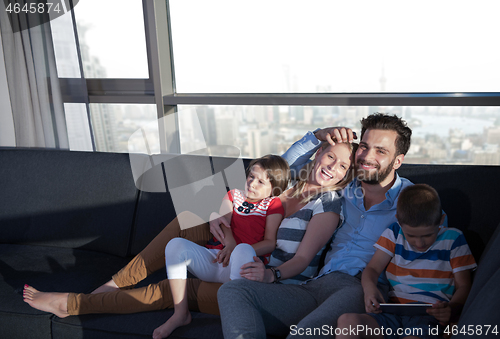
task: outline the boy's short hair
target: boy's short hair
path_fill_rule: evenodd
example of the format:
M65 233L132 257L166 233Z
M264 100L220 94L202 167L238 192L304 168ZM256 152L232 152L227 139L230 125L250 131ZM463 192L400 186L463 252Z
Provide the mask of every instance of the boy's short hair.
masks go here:
M406 155L406 154L410 147L412 131L407 125L406 122L399 117L395 115L392 116L387 114L379 113L374 113L365 118L361 120L362 129L361 130L361 141L366 130L371 129L388 130L395 131L398 135L395 142L396 150L396 156L400 154Z
M246 170L246 177L248 177L251 169L254 165L258 165L262 167L266 172L272 186L272 191L271 196L278 196L287 189L288 185L290 181L290 169L288 164L285 159L280 156L276 155L269 154L262 157L252 160Z
M397 218L399 223L412 227L427 226L436 226L440 225L442 216L442 209L439 196L436 190L430 186L425 184L417 184L404 188L399 195L397 206Z

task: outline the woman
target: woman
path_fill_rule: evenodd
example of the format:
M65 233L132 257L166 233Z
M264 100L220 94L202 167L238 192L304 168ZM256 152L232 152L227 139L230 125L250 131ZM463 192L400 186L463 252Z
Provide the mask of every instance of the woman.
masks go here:
M354 178L353 161L353 155L357 148L357 144L339 143L332 145L325 141L316 153L314 161L309 163L299 172L299 182L280 196L285 210L285 217L279 228L277 236L277 248L273 252L267 270L259 259L255 257L253 262L243 265L241 275L247 279L268 283L279 282L293 284L298 284L313 277L317 271L321 254L326 244L333 234L340 222L341 197L339 192Z
M285 208L285 219L278 231L278 249L274 251L270 264L277 268L266 269L256 256L254 262L243 265L241 275L248 279L267 282L297 282L313 275L319 262L319 252L331 237L339 222L340 196L337 192L346 186L353 179L353 158L355 144L338 143L333 146L325 142L315 155L315 160L306 166L299 174L299 182L280 196ZM40 292L31 287L25 288L25 299L31 306L54 314L59 317L82 314L97 313L131 313L173 308L173 304L167 279L140 289L132 289L140 281L153 272L165 266L164 249L170 239L181 236L203 246L211 237L210 229L219 240L223 240L220 231L220 220L213 220L209 225L198 219L199 226L184 230L180 229L177 219L173 220L146 248L108 282L90 294L60 293L48 293ZM197 279L188 279L187 293L190 309L207 313L218 314L218 307L216 293L221 284L203 282ZM292 232L296 237L289 237ZM190 218L198 218L192 214Z

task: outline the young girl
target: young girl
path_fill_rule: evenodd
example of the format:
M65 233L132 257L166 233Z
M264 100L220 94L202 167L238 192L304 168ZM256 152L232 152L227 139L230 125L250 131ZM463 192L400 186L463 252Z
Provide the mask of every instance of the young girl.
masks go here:
M276 245L276 233L284 214L284 210L279 195L286 190L289 180L289 167L285 160L279 156L267 155L261 158L253 160L247 169L247 177L245 191L235 190L230 191L223 199L219 213L212 213L210 222L221 226L224 233L223 244L214 238L204 247L183 238L174 238L167 245L165 249L166 269L174 304L174 314L162 325L154 331L153 338L164 338L169 336L177 327L191 323L191 315L189 311L186 288L187 270L203 281L224 283L230 280L241 279L240 270L243 265L254 260L254 256L263 257L265 263Z

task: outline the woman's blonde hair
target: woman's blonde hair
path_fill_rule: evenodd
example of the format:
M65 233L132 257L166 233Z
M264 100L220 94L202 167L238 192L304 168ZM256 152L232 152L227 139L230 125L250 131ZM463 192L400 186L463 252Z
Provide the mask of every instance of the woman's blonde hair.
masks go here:
M351 155L352 160L348 170L347 170L346 174L338 183L331 186L326 187L322 187L317 193L320 194L327 192L340 190L346 187L356 176L356 171L354 165L355 154L359 145L355 143L343 143L350 149ZM307 164L299 171L298 180L296 184L296 189L292 195L292 198L303 197L307 182L315 165L317 158L314 159L314 160ZM306 203L310 201L316 194L309 194L301 200L301 203ZM323 152L330 144L325 141L320 146Z
M290 169L288 164L281 156L269 154L262 157L252 160L246 170L246 176L247 178L253 166L258 165L262 167L266 172L271 184L272 188L271 196L278 196L285 191L290 181Z

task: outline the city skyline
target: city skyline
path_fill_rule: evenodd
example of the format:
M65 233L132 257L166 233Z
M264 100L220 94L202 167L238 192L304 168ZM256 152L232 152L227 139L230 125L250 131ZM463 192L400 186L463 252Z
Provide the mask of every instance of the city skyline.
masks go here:
M357 128L360 118L376 111L393 113L406 118L413 129L413 145L405 161L411 163L449 163L500 164L499 154L500 135L499 127L500 107L356 107L346 106L324 107L282 106L198 106L193 108L197 113L180 114L181 152L190 152L198 146L189 144L190 126L195 118L200 120L206 141L215 151L223 152L224 145L237 146L241 151L241 156L254 158L267 153L281 154L292 143L309 130L332 125L342 125ZM98 151L127 152L126 144L129 136L142 125L156 121L156 110L155 105L91 104L91 122ZM76 14L85 77L93 78L120 77L109 64L106 48L100 51L103 42L96 41L103 26L97 22L100 17L89 11L91 0L79 3ZM61 77L80 77L74 38L69 29L60 28L71 23L69 16L64 15L53 22L58 71ZM91 150L89 124L83 104L65 104L67 122L73 149ZM286 63L288 59L284 58L278 66L266 78L271 82L277 80L284 92L294 92L311 85L294 66ZM190 79L195 83L190 74L185 74L183 62L194 61L188 57L180 57L183 47L178 41L182 41L174 16L182 2L172 1L173 21L174 52L178 87L182 88L182 82ZM390 85L395 79L390 70L391 66L384 58L371 63L372 70L366 73L372 80L375 91L390 90ZM330 83L321 82L315 84L312 92L331 92L335 90ZM116 24L113 20L130 21L125 17L109 19L108 25ZM213 91L217 92L218 85L213 82L220 77L210 78ZM144 62L131 63L129 68L137 66L144 67ZM243 73L238 76L246 81L251 81L252 77L245 78ZM139 24L143 24L141 16L135 12L135 20L140 17ZM140 50L139 46L131 45L128 49ZM178 107L181 113L190 107ZM249 52L248 56L242 55L240 61L253 54ZM124 68L118 63L112 67ZM493 69L493 78L499 73ZM205 75L201 73L198 78L203 79ZM309 62L301 62L307 67ZM67 22L57 26L63 20Z

